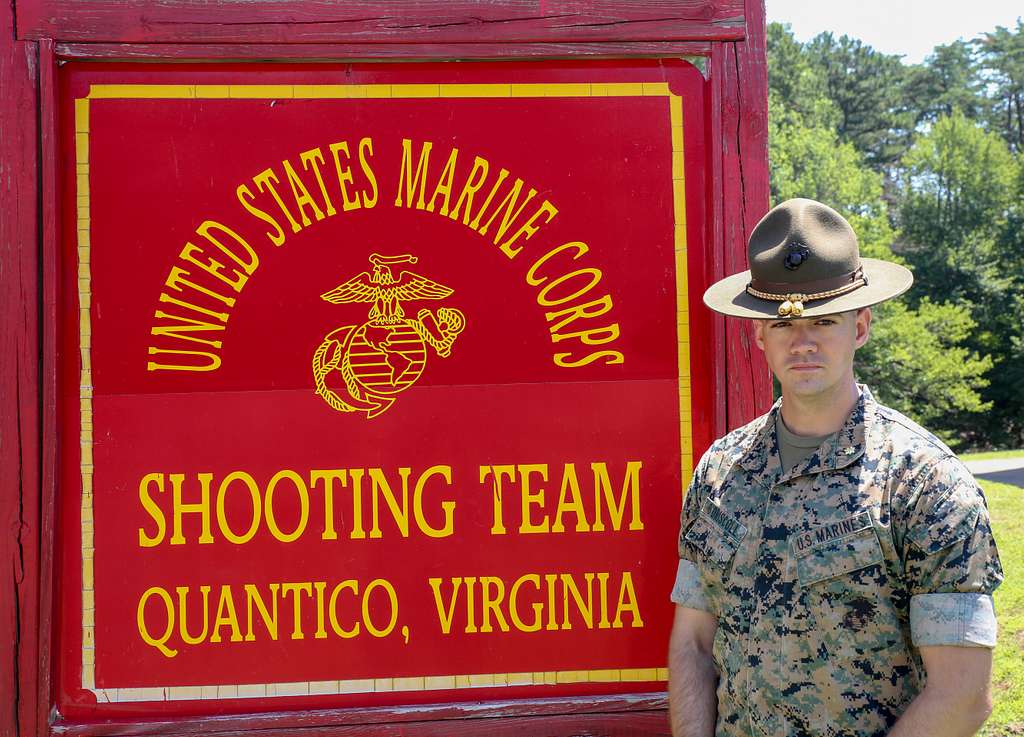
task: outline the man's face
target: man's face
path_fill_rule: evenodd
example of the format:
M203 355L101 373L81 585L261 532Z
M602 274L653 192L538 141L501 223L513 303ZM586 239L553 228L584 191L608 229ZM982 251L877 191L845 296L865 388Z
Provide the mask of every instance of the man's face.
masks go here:
M852 364L855 351L867 341L870 329L871 313L869 307L858 311L801 319L755 320L755 338L785 395L811 398L815 396L828 393L844 382L852 381Z

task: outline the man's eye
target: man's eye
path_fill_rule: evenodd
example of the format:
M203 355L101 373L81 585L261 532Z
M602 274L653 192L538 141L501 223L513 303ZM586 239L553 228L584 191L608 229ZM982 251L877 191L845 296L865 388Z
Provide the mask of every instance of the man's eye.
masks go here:
M788 327L791 323L788 321L779 321L772 324L771 325L772 328L777 328Z
M817 324L822 325L833 325L837 322L831 319L825 318L817 321Z

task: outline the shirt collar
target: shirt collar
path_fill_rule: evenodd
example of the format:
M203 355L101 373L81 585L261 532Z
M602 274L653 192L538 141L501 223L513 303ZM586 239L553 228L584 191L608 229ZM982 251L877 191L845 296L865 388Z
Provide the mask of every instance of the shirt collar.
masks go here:
M783 472L775 429L782 402L781 397L760 421L760 425L754 430L754 436L750 446L739 462L745 470L766 481L769 476L774 483L794 477L844 468L859 459L864 453L868 426L874 421L876 402L867 386L858 384L860 395L857 403L847 417L839 431L829 437L815 453L792 469Z

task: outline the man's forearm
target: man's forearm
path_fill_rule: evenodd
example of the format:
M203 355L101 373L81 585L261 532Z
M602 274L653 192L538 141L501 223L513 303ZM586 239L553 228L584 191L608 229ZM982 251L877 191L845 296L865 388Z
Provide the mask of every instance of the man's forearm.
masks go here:
M968 737L976 733L991 712L990 688L992 664L992 650L980 647L935 646L921 646L921 654L927 675L926 686L910 704L891 731L889 737Z
M673 737L714 737L717 712L716 688L718 677L711 655L692 647L672 648L669 666L670 672L668 688L671 724Z
M890 732L888 737L969 737L975 734L987 718L992 708L986 693L941 692L927 687L915 698Z

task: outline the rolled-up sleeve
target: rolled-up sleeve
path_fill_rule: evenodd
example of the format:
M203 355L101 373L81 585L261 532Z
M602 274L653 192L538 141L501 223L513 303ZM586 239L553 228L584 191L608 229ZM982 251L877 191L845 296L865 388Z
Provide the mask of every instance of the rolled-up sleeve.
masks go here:
M912 597L910 607L910 625L912 641L916 647L929 646L961 646L994 648L996 644L997 626L992 596L986 594L964 593L936 593L932 594L919 594Z
M675 582L671 595L671 600L678 605L689 608L708 612L712 611L709 603L706 598L700 578L699 568L692 562L685 559L680 559L678 564Z
M912 643L917 647L940 645L994 648L996 641L996 620L992 594L1002 580L1003 573L990 525L988 510L983 493L966 469L954 457L935 464L918 487L906 511L904 556L905 574L910 595L910 623Z
M685 535L698 517L708 460L707 453L697 465L682 504L679 533L677 545L679 559L675 581L671 594L671 600L677 604L685 607L709 611L709 606L704 594L696 557L684 542Z

